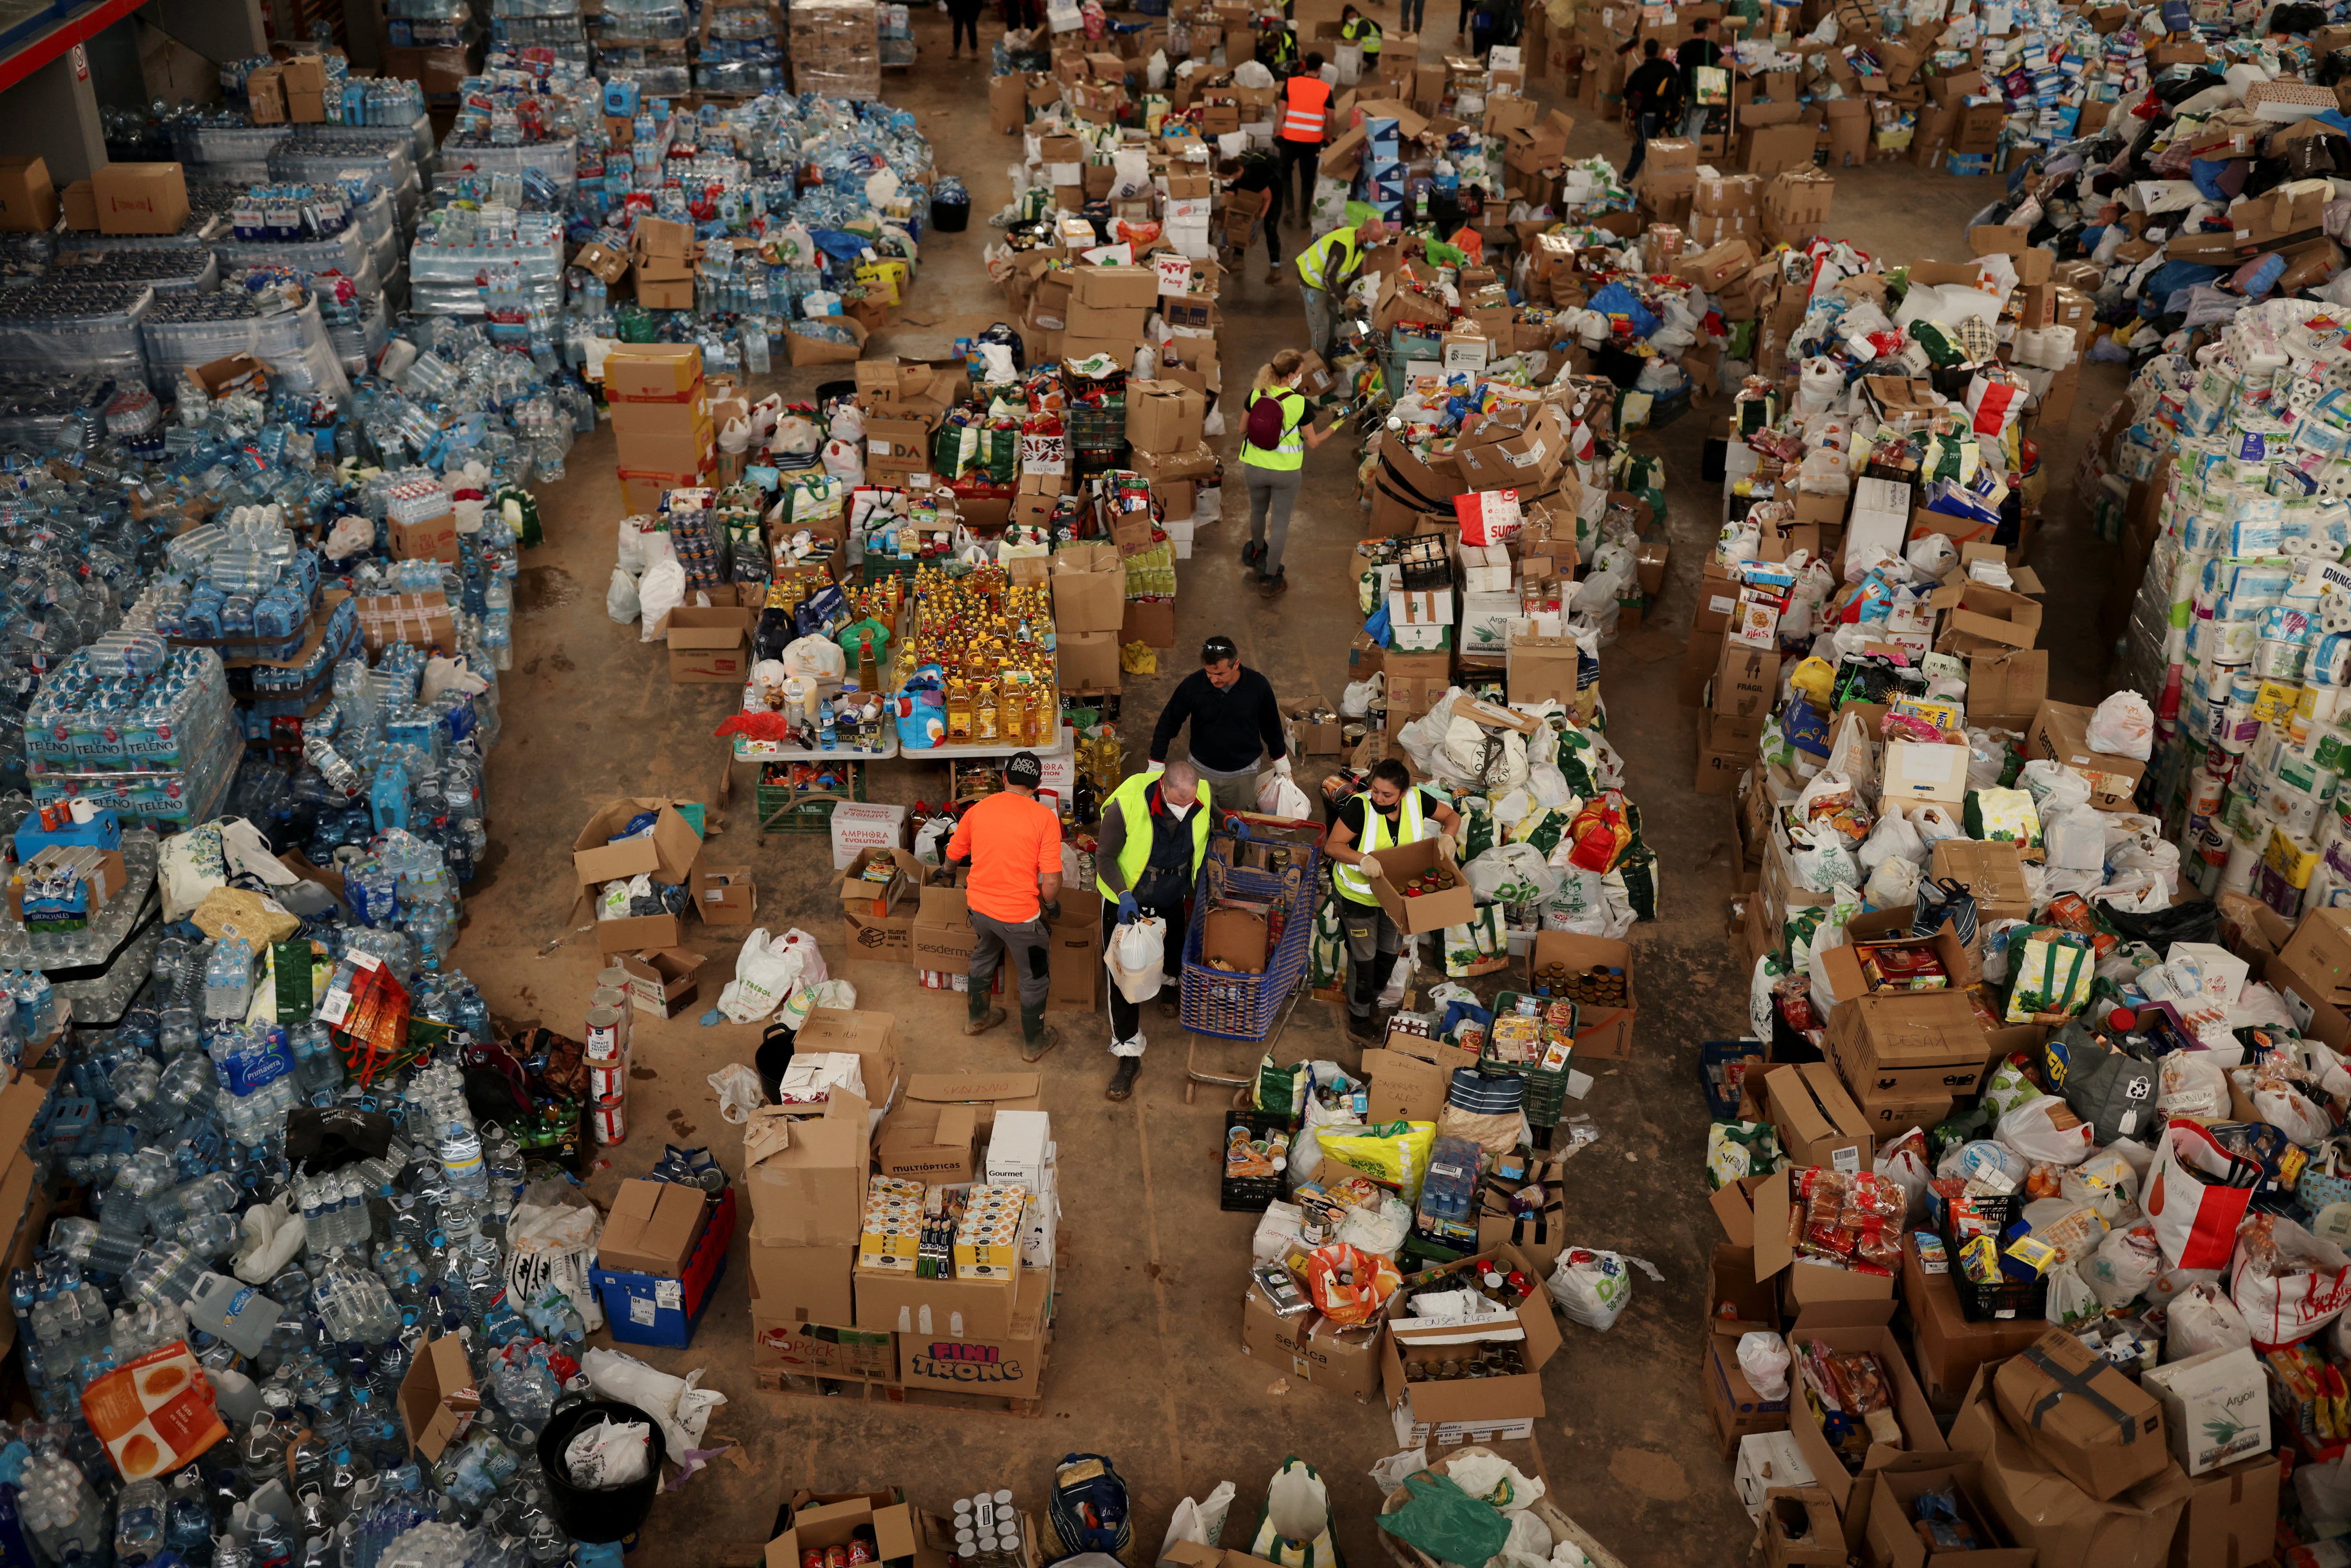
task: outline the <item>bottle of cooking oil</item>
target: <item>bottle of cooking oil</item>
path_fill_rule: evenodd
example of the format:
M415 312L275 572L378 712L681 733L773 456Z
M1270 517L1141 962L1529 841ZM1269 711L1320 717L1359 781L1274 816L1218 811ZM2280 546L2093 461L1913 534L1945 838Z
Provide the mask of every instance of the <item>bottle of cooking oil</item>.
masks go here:
M960 674L949 677L946 687L946 704L947 736L951 741L969 741L973 735L974 718L973 698L969 683Z
M996 745L1000 737L1000 714L997 684L991 681L982 681L978 685L973 700L974 718L972 734L976 742L984 745Z

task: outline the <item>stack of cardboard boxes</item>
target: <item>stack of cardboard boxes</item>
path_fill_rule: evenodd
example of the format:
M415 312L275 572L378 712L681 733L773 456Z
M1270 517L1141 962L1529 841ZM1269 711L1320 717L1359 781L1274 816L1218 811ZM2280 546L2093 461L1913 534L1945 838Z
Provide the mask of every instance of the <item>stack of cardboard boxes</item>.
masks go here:
M1217 460L1202 437L1207 400L1200 391L1181 382L1130 382L1126 392L1125 434L1129 445L1128 466L1148 476L1165 510L1165 527L1179 559L1188 558L1199 487L1211 480ZM1147 528L1137 541L1146 549L1150 542Z
M887 1014L816 1009L798 1038L797 1051L854 1054L865 1094L835 1085L820 1103L778 1105L755 1113L745 1130L745 1183L753 1211L750 1243L755 1374L769 1388L865 1385L897 1399L914 1390L1029 1401L1040 1394L1051 1330L1059 1207L1055 1154L1034 1072L899 1076L893 1019ZM887 1194L976 1186L1027 1194L1015 1236L949 1265L946 1278L924 1277L879 1218ZM875 1132L868 1134L871 1105L892 1106Z
M714 1197L696 1186L645 1180L622 1181L598 1239L598 1262L591 1274L615 1341L674 1347L689 1343L725 1270L735 1231L736 1198L732 1186Z
M636 295L639 304L648 309L688 309L694 306L695 243L690 224L641 216L631 230L629 262L634 272Z
M789 47L795 91L868 102L879 97L880 52L878 7L874 0L800 0L788 7Z
M699 348L691 344L618 344L604 361L604 386L615 432L624 508L632 516L657 511L663 491L708 485L716 470L716 442Z

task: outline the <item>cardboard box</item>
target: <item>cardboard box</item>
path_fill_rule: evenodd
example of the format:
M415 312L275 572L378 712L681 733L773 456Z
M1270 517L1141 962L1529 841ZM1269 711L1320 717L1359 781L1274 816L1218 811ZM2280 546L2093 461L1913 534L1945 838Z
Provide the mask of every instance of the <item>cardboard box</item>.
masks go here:
M905 806L881 802L842 802L836 803L831 819L832 869L839 871L853 863L865 850L877 847L904 848L907 841L907 813Z
M691 873L690 883L695 908L705 925L722 926L748 926L754 923L757 911L757 885L751 867L741 865L707 865L698 860Z
M861 1233L868 1161L866 1101L845 1090L836 1089L822 1108L764 1107L745 1126L745 1187L752 1203L754 1239L775 1245L800 1247L854 1247Z
M1949 1451L1929 1405L1913 1376L1902 1348L1888 1325L1896 1308L1890 1296L1884 1299L1821 1301L1804 1308L1787 1335L1791 1350L1801 1358L1806 1346L1817 1342L1836 1352L1870 1352L1877 1356L1891 1383L1892 1406L1903 1439L1898 1448L1880 1442L1871 1445L1864 1460L1865 1472L1905 1455L1943 1455ZM1808 1418L1790 1423L1798 1453L1813 1472L1815 1483L1829 1492L1842 1513L1851 1507L1861 1480L1849 1473L1815 1421Z
M2087 727L2095 710L2081 706L2044 701L2037 711L2026 740L2026 758L2055 760L2091 784L2091 803L2102 811L2135 811L2135 795L2147 765L2145 761L2092 749L2087 741Z
M1767 1495L1762 1515L1764 1568L1843 1568L1847 1562L1844 1532L1834 1502L1823 1489L1809 1487L1773 1489Z
M580 888L585 894L606 881L650 873L656 881L674 885L685 882L701 848L700 837L670 800L659 798L624 798L605 803L590 819L574 841L573 861ZM651 831L616 843L610 840L639 814L652 811L655 816Z
M2033 1568L2035 1554L2032 1549L1996 1545L2002 1538L1980 1493L1981 1465L1972 1460L1951 1461L1947 1455L1915 1468L1908 1464L1890 1466L1876 1472L1866 1523L1871 1562L1890 1568ZM1932 1491L1945 1491L1956 1499L1961 1515L1986 1547L1970 1552L1929 1550L1913 1525L1918 1498Z
M1823 1062L1778 1065L1763 1078L1765 1106L1789 1159L1798 1166L1824 1166L1852 1175L1872 1169L1873 1134L1832 1067Z
M0 156L0 232L45 232L57 226L60 212L60 202L44 160L37 155Z
M1740 1333L1710 1328L1706 1337L1701 1373L1707 1406L1716 1431L1719 1448L1728 1456L1746 1436L1786 1430L1790 1425L1790 1396L1767 1401L1756 1392L1737 1358Z
M1375 1122L1400 1120L1433 1120L1445 1104L1451 1074L1457 1068L1474 1067L1475 1056L1453 1045L1418 1035L1392 1031L1384 1048L1364 1051L1360 1066L1369 1081L1368 1111Z
M1409 1408L1415 1426L1427 1426L1435 1438L1447 1427L1476 1427L1537 1419L1546 1414L1540 1371L1562 1344L1557 1322L1548 1298L1538 1294L1508 1317L1469 1319L1399 1317L1391 1321L1382 1354L1382 1385L1392 1412ZM1406 1364L1458 1357L1463 1345L1495 1342L1518 1343L1527 1372L1482 1379L1410 1381ZM1497 1248L1493 1256L1525 1272L1532 1267L1510 1248ZM1443 1270L1451 1273L1471 1267L1475 1259Z
M1120 660L1120 631L1115 627L1105 631L1059 633L1056 653L1057 679L1063 693L1118 692L1122 687L1123 669Z
M768 1318L755 1277L752 1303L752 1367L755 1372L893 1385L897 1382L899 1355L895 1334L814 1322Z
M1775 652L1755 648L1726 637L1712 685L1709 710L1717 716L1758 723L1768 717L1775 705L1778 691L1780 661ZM1959 754L1964 763L1966 753L1963 748Z
M430 1464L465 1436L480 1406L479 1394L463 1346L455 1336L434 1336L415 1353L399 1391L398 1403L410 1453Z
M2191 1479L2268 1451L2271 1442L2270 1416L2263 1369L2251 1349L2243 1347L2210 1351L2147 1371L2140 1377L2140 1387L2160 1406L2173 1456Z
M622 344L616 345L605 357L603 382L608 402L674 402L691 401L704 386L704 371L699 347L692 344Z
M1016 1310L1021 1306L1019 1279L923 1279L905 1273L858 1267L853 1273L857 1328L897 1333L900 1336L915 1335L925 1341L1005 1342L1013 1340ZM924 1354L936 1358L936 1353L926 1348Z
M918 1537L912 1506L902 1502L883 1506L866 1497L796 1510L790 1528L767 1544L764 1568L801 1568L804 1551L847 1547L852 1539L865 1535L881 1562L913 1561L918 1553Z
M2172 1468L2162 1408L2151 1395L2064 1330L2053 1328L2031 1347L1998 1367L1991 1383L1998 1411L2022 1436L2034 1455L2095 1500L2106 1500Z
M742 685L749 677L749 640L760 612L754 608L679 606L669 613L666 636L670 676L674 683Z
M79 232L96 232L99 226L93 181L84 179L70 183L58 193L65 225L68 229Z
M1116 545L1100 540L1074 544L1054 552L1051 573L1055 629L1059 634L1117 632L1122 625L1125 605L1125 570Z
M1796 1257L1788 1239L1792 1167L1785 1167L1749 1187L1740 1184L1719 1190L1709 1200L1732 1243L1753 1248L1758 1281L1778 1281L1790 1304L1800 1315L1817 1306L1886 1306L1891 1311L1895 1281L1884 1276L1862 1273Z
M1141 266L1088 266L1074 268L1071 273L1074 300L1077 304L1102 309L1138 309L1147 311L1156 307L1159 286L1156 267Z
M2049 651L2041 649L1991 649L1971 653L1968 659L1967 716L1971 725L2029 732L2048 695Z
M1207 400L1199 391L1176 383L1153 381L1131 383L1126 398L1126 439L1137 450L1155 453L1186 453L1201 444Z
M1953 736L1949 743L1888 740L1882 748L1880 798L1906 807L1934 802L1955 809L1962 806L1968 789L1967 768L1970 752L1960 737Z
M1335 1325L1311 1308L1287 1315L1277 1312L1261 1288L1252 1281L1244 1297L1241 1350L1282 1375L1366 1403L1380 1389L1385 1322L1346 1327Z
M923 888L911 936L911 959L918 968L956 973L966 972L977 937L968 923L968 908L963 891L950 886L929 885Z
M622 1182L599 1237L598 1263L603 1269L678 1278L699 1244L707 1223L708 1200L701 1189L678 1184L632 1179Z
M1631 946L1624 942L1568 932L1544 931L1538 933L1528 949L1524 972L1530 986L1539 970L1560 965L1573 972L1599 967L1623 970L1628 1004L1623 1009L1580 1009L1573 1053L1577 1062L1624 1061L1631 1056L1638 1005Z
M2252 1568L2273 1553L2283 1472L2278 1455L2266 1453L2232 1463L2190 1481L2189 1497L2171 1547L2169 1568Z
M2000 1411L1986 1386L1990 1369L1980 1372L1950 1431L1950 1448L1981 1463L1980 1488L1999 1524L2017 1544L2035 1549L2040 1562L2142 1566L2164 1563L2193 1484L2168 1459L2162 1471L2104 1502L2086 1494L2038 1455Z
M444 514L440 517L415 523L388 520L390 554L396 559L408 560L434 559L455 564L458 559L458 538L455 514Z
M619 962L630 977L627 988L633 1009L664 1018L674 1018L695 999L704 955L683 949L656 949L622 957Z
M1708 710L1698 714L1699 730L1695 789L1698 794L1725 798L1736 795L1742 777L1756 764L1761 727L1742 720L1726 719Z
M1830 1012L1827 1037L1833 1057L1864 1101L1886 1102L1972 1093L1980 1081L1988 1053L1984 1034L1965 996L1955 989L1917 992L1859 992L1836 1003ZM1838 972L1851 970L1857 984L1858 971L1849 952L1838 960Z
M1050 1296L1050 1274L1042 1270L1023 1270L1029 1276L1021 1301L1009 1319L1005 1334L996 1338L915 1333L899 1335L899 1380L907 1388L930 1388L947 1392L1032 1399L1040 1395L1050 1334L1042 1325L1043 1309Z
M1064 890L1061 896L1062 916L1049 926L1050 1007L1091 1011L1101 1003L1100 988L1106 977L1101 922L1101 898L1091 891Z
M1968 889L1978 902L1980 923L2029 917L2031 904L2019 847L2011 842L1954 839L1940 841L1930 849L1929 875L1937 880L1953 879Z
M1955 1398L1963 1394L1981 1365L2011 1356L2028 1347L2048 1330L2046 1321L2038 1317L1969 1322L1961 1310L1956 1282L1947 1265L1943 1272L1928 1273L1917 1253L1916 1232L1904 1237L1902 1296L1911 1319L1915 1364L1926 1393L1935 1398Z
M1411 844L1388 846L1377 854L1382 874L1372 882L1372 892L1401 934L1411 935L1468 922L1474 907L1474 895L1459 868L1446 856L1434 836ZM1455 885L1444 891L1408 898L1398 890L1402 884L1439 866L1450 873Z
M183 168L178 162L116 162L100 165L91 175L98 225L101 233L122 235L177 234L187 223L190 212Z

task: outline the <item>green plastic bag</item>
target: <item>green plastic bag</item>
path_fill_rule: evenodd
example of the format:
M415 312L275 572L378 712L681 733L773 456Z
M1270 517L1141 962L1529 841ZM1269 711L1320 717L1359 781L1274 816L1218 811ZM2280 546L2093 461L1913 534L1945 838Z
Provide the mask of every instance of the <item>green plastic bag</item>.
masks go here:
M1497 1510L1470 1497L1447 1477L1424 1471L1407 1478L1404 1485L1410 1497L1401 1510L1379 1516L1380 1528L1442 1563L1482 1564L1499 1552L1510 1533L1510 1524Z

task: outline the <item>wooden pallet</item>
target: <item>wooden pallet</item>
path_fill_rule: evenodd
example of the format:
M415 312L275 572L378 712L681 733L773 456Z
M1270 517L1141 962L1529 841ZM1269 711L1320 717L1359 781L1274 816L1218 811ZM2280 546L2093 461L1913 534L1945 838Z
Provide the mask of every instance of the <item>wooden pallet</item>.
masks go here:
M755 1371L755 1377L761 1391L807 1398L840 1398L858 1403L977 1411L1029 1418L1041 1417L1045 1410L1041 1397L1018 1398L975 1393L963 1394L884 1384L837 1379L812 1379L820 1385L815 1389L789 1385L784 1381L788 1375L778 1370Z

